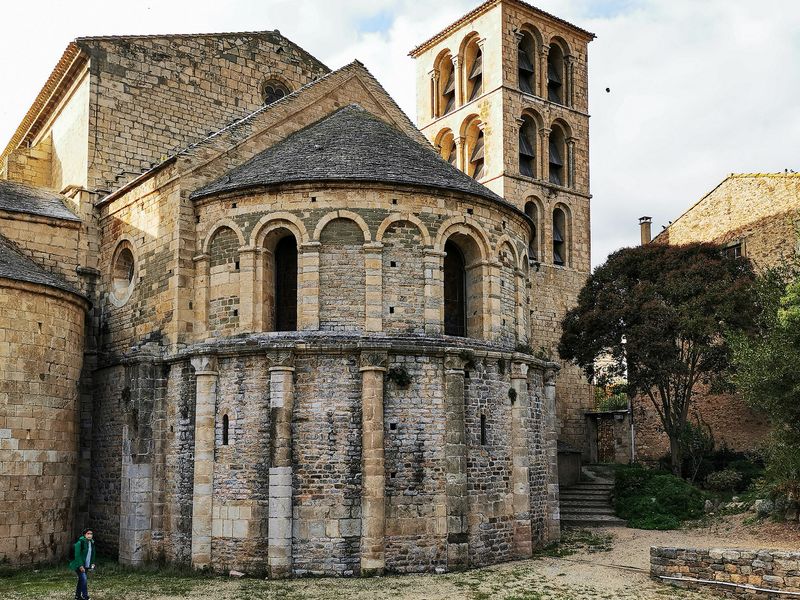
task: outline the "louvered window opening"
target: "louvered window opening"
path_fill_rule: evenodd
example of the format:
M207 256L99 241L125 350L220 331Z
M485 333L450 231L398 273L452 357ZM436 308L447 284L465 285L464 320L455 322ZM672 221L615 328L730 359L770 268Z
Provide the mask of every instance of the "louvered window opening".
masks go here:
M477 180L483 176L484 168L484 139L482 131L478 136L478 137L470 157L470 162L472 166L472 177Z
M522 175L531 177L535 177L535 144L530 124L526 123L520 128L519 141L519 170Z
M559 144L551 137L549 144L549 181L557 185L563 185L563 162L561 152L559 148Z
M559 67L560 59L556 65L556 60L551 51L551 54L548 58L548 98L551 102L562 103L562 90L563 86L562 81L562 75Z
M469 73L468 78L470 82L471 88L469 99L471 101L478 97L482 92L482 55L480 51L477 51L476 55Z
M455 80L454 71L452 68L450 71L442 92L444 100L445 106L443 114L447 114L453 111L455 107Z
M525 39L520 44L518 50L518 84L521 91L528 93L533 94L534 67L532 59L525 47Z
M555 265L561 266L565 265L564 249L565 245L564 234L563 229L565 220L563 214L559 209L553 212L553 261Z

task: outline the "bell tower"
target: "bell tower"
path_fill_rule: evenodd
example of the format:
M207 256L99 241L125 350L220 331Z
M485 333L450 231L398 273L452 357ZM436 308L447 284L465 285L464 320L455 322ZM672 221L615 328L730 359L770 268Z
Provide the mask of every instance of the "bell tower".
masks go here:
M576 303L578 293L590 271L589 121L587 79L587 49L595 35L520 0L488 0L410 52L417 63L417 124L442 157L526 213L535 227L526 252L530 267L526 290L530 297L532 350L555 357L564 313ZM565 364L557 378L556 395L559 423L559 440L586 452L584 411L594 407L593 390L577 367Z

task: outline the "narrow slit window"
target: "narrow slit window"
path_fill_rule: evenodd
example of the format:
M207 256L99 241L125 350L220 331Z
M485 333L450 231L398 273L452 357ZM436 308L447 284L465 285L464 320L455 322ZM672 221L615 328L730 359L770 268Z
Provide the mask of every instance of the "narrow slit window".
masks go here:
M480 442L482 446L487 444L486 418L485 414L481 414L480 419Z
M227 446L229 443L229 415L225 414L222 419L222 445Z

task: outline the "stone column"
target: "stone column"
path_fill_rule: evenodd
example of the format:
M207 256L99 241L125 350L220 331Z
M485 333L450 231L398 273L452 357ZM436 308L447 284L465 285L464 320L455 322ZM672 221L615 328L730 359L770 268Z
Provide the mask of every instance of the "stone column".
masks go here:
M547 463L547 494L544 531L544 543L550 543L560 540L560 520L558 470L556 418L556 400L555 396L557 368L549 368L544 371L542 409L544 421L544 449Z
M466 172L466 165L468 161L468 157L465 156L466 148L466 138L462 136L456 136L454 139L454 147L453 151L456 152L456 167L463 172Z
M540 174L539 178L545 181L549 181L549 137L552 129L546 127L539 130L541 140L540 145L542 149L540 156L539 166L540 168L539 172Z
M382 575L385 569L385 472L384 449L384 375L386 371L387 353L379 350L368 350L361 353L362 393L362 489L361 574L365 576Z
M512 420L511 435L513 515L514 520L513 531L514 556L519 559L528 558L532 555L532 536L529 471L530 465L528 442L528 431L530 427L531 413L527 382L528 366L525 362L513 361L511 367L511 382L515 397L512 400L511 416Z
M566 158L567 162L567 187L573 188L575 185L575 150L577 139L572 137L566 139L567 150L567 154Z
M574 107L574 68L575 62L572 56L568 55L564 57L565 69L565 85L564 104L569 107Z
M439 102L439 71L435 69L429 72L431 91L431 119L438 117L440 113Z
M292 576L292 434L291 429L294 398L294 370L292 353L283 353L275 357L270 368L270 409L271 413L269 489L268 554L269 574L271 578L282 578Z
M379 242L364 243L365 277L365 332L381 332L383 328L382 320L383 306L382 279L382 254L383 244Z
M211 567L212 510L215 432L214 421L218 377L216 356L199 356L191 359L191 364L195 370L196 385L194 476L192 527L191 562L193 568Z
M538 80L539 81L540 97L548 100L548 64L549 46L543 44L541 49L540 60L540 76Z
M299 263L300 277L298 283L298 299L300 303L298 307L298 330L319 330L319 286L320 242L309 242L300 245Z
M463 569L468 566L468 509L467 480L467 453L465 427L465 395L464 372L469 356L461 349L447 349L445 357L445 456L447 535L447 567L450 571Z
M199 336L204 336L208 329L208 306L209 284L209 254L202 254L194 257L195 269L194 319L194 332Z
M257 319L255 313L259 306L255 301L256 289L256 281L255 277L256 271L256 258L258 255L258 248L248 246L239 249L240 272L240 276L239 331L247 333L254 331L254 326Z
M459 55L453 55L452 58L453 70L455 86L455 107L458 108L464 104L464 97L465 87L465 77L461 72L461 61ZM443 106L441 110L445 110Z
M424 252L424 306L425 331L426 335L441 335L443 331L443 281L442 266L445 253L427 248Z

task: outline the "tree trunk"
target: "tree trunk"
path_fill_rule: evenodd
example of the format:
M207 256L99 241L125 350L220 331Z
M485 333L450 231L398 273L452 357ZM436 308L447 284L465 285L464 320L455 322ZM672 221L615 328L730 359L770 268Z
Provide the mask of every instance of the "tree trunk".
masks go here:
M682 458L681 453L679 438L678 434L669 433L670 447L671 465L672 473L677 477L681 477Z

